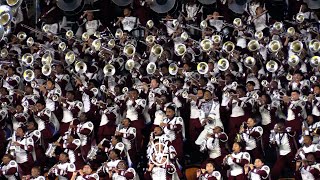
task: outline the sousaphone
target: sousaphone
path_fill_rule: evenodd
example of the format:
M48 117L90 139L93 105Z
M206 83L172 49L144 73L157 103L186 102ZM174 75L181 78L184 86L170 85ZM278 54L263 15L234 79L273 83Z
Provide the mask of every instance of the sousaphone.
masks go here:
M157 13L165 13L171 10L174 6L176 2L176 0L151 0L150 4L150 8Z
M206 5L210 5L217 2L216 1L216 0L197 0L202 4Z
M77 9L82 4L82 0L57 0L57 2L56 3L59 8L64 11L73 11Z
M118 6L126 6L132 3L134 1L132 0L112 0L113 2L114 3Z

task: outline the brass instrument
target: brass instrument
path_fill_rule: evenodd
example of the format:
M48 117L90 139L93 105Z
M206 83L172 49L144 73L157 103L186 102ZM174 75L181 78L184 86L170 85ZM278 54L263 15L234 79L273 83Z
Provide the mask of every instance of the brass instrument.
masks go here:
M294 27L289 27L287 30L287 34L290 36L294 36L295 35L295 31Z
M197 69L198 73L201 74L207 74L209 70L209 67L207 63L205 62L200 62L199 64L198 62Z
M288 73L286 76L286 78L288 81L292 81L293 76L292 75Z
M226 71L229 67L229 61L227 59L223 58L219 60L218 63L218 69L221 71Z
M295 53L300 53L303 49L303 45L301 41L296 40L294 41L290 44L290 48L292 52L293 51Z
M260 45L258 41L259 40L250 40L247 46L248 50L252 52L254 52L260 49Z
M45 153L46 156L50 158L51 158L55 156L55 151L57 146L53 143L49 143L48 147ZM58 142L62 139L61 135L56 142Z
M281 44L280 41L276 40L272 40L268 45L268 48L270 52L274 53L278 52L281 48Z
M154 74L157 68L155 63L154 62L150 62L147 66L147 68L146 69L148 74Z
M28 69L24 71L23 76L24 80L28 82L30 82L34 80L35 76L34 70L33 72L31 69Z
M123 51L124 55L128 57L131 57L135 55L135 50L136 52L135 46L131 44L127 44L124 48Z
M297 66L300 60L298 56L296 55L291 55L288 59L288 64L293 67Z
M247 56L244 60L243 64L244 62L244 66L248 67L246 68L251 68L255 66L256 62L255 58L254 58L251 56Z
M152 46L151 51L151 52L154 56L159 57L162 55L163 51L163 47L160 45L158 44L156 44Z
M242 25L242 20L239 18L235 18L233 21L233 25L237 28L241 27Z
M296 22L300 24L303 22L305 18L303 12L302 14L301 12L297 14L295 18L296 18Z
M123 31L121 29L117 29L115 34L115 38L120 39L123 37Z
M114 66L111 64L106 64L103 69L104 75L110 77L108 76L113 76L114 75L116 71Z
M72 39L74 36L74 34L72 30L68 30L65 35L68 40Z
M82 74L86 72L87 71L87 67L86 63L85 63L81 61L77 61L75 64L75 71L80 74Z
M127 94L129 90L128 87L124 87L122 90L123 95L124 94Z
M100 50L102 45L100 39L96 39L94 40L93 41L91 46L95 49L93 50L98 51Z
M254 35L257 40L261 40L263 37L263 32L261 31L257 31L257 33L256 31Z
M228 41L224 43L222 49L223 51L229 54L233 52L235 48L235 46L233 42L229 41Z
M272 27L272 29L276 30L277 31L282 31L283 29L283 23L279 22L275 22Z
M272 72L272 73L278 70L278 66L279 67L277 62L273 60L271 60L267 62L266 67L267 71Z
M201 50L205 52L209 52L212 48L213 44L211 40L209 39L205 39L201 41L200 44Z
M315 39L313 39L308 43L309 49L310 51L314 53L318 52L320 49L320 44L319 40Z
M34 39L31 37L30 36L27 40L27 46L30 47L34 45Z
M133 59L130 59L126 61L125 65L125 69L129 71L133 70L135 66L135 63Z
M243 141L243 138L240 132L241 129L245 129L244 130L248 127L247 126L246 122L243 122L240 127L239 133L237 133L234 141L236 142L240 142Z
M311 76L310 78L310 82L315 83L317 82L317 76Z
M183 56L187 51L186 45L184 44L178 44L177 46L176 44L174 51L177 56Z
M169 69L169 74L174 75L176 75L178 72L179 68L177 64L173 63L172 62L169 66L168 71Z
M22 57L21 59L22 63L26 66L32 66L33 62L34 62L34 58L32 54L30 53L25 53Z
M43 65L41 70L43 75L48 76L51 74L52 70L51 65L46 64L44 65Z
M310 60L310 65L315 68L318 67L319 67L320 63L320 56L313 56Z
M262 80L261 85L264 87L268 87L269 86L269 82L266 80Z
M88 41L90 37L88 33L86 32L84 32L81 36L82 41L86 42L87 41Z
M66 43L64 42L60 42L62 43L59 43L58 47L59 51L60 51L64 52L66 49Z
M65 60L68 65L71 65L75 60L76 56L74 52L72 51L68 51L65 56Z
M219 35L213 35L211 39L213 43L218 44L220 44L222 40L222 37Z
M154 44L155 40L155 36L151 35L148 35L145 39L146 44L149 45L149 46Z
M9 6L5 5L1 5L0 8L0 25L4 26L10 23L12 19L13 15L12 17L12 10Z
M26 33L21 31L17 34L17 38L21 41L24 41L27 37Z

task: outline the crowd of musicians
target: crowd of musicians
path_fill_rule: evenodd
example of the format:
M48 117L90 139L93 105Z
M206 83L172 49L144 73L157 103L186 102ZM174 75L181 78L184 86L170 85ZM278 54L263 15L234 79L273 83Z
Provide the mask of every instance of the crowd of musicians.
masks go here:
M122 16L114 18L112 23L93 17L97 10L89 9L78 18L76 29L63 29L61 12L52 0L43 5L40 29L29 27L24 19L1 42L0 74L1 78L0 97L1 104L0 117L0 156L2 160L0 167L1 178L14 179L89 179L138 179L171 180L186 179L185 172L190 165L199 164L199 170L193 174L199 179L231 179L242 180L277 179L281 177L293 177L297 179L320 179L320 72L320 45L318 7L312 8L310 1L289 1L283 22L271 14L262 0L242 1L217 0L212 12L204 12L202 4L194 0L189 0L181 6L179 11L153 19L142 12L148 8L148 3L140 3L138 8L124 7ZM108 11L107 7L100 7L100 11Z

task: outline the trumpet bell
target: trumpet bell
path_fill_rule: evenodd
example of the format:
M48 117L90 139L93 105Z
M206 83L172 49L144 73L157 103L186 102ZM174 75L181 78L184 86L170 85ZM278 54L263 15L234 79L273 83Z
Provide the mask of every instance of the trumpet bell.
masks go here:
M50 30L50 26L47 24L45 24L42 28L43 32L48 33Z
M127 57L131 57L134 56L136 50L134 45L130 44L128 44L124 47L123 52Z
M200 26L201 29L206 29L208 26L208 24L206 20L202 20L204 21L201 21Z
M229 67L229 61L227 59L223 58L219 60L218 63L218 69L221 71L226 71Z
M266 67L266 68L268 72L272 72L272 73L278 70L278 63L276 61L272 60L271 60L267 62Z
M68 30L65 35L68 40L72 39L74 36L74 34L72 30Z
M124 94L128 93L129 90L128 87L124 87L122 90L123 95Z
M303 13L299 13L296 15L296 19L297 23L302 23L303 22L305 18Z
M8 55L9 54L7 49L6 48L2 48L4 49L1 49L1 56L2 58L6 58Z
M65 56L65 60L68 65L72 65L70 64L74 63L76 56L74 52L72 51L68 51Z
M81 37L82 41L86 42L87 41L89 40L89 34L86 32L84 32Z
M183 98L187 99L189 95L187 91L183 91L182 94L181 94Z
M101 38L101 33L98 31L96 31L96 33L95 31L93 35L97 38Z
M24 41L27 37L26 33L24 32L20 32L17 34L17 38L21 41Z
M260 45L258 41L256 40L250 40L247 46L248 50L253 52L259 50L260 49Z
M218 82L216 77L211 77L210 82L214 84Z
M95 39L92 43L92 47L96 50L94 51L99 51L101 48L101 44L102 46L100 39Z
M244 61L244 65L249 68L251 68L255 66L256 62L255 58L251 57L253 56L249 56L247 57L246 57Z
M267 80L262 80L261 85L264 87L268 87L269 83Z
M212 39L213 43L218 44L220 44L222 39L220 35L213 35L211 39Z
M147 70L146 68L148 74L154 74L156 70L156 68L157 68L155 63L154 62L150 62L147 66Z
M172 63L169 65L169 74L174 75L176 75L177 74L179 69L177 65L178 64Z
M309 50L314 53L318 52L320 49L320 44L319 40L315 39L313 39L308 43L309 47Z
M31 66L33 64L34 58L32 54L30 53L26 53L22 56L22 60L21 58L23 64L27 66Z
M34 80L35 76L34 70L33 72L31 69L28 69L24 71L23 76L24 80L28 82L30 82Z
M292 75L288 73L286 76L286 79L289 81L291 81L293 77Z
M135 67L135 63L133 59L129 59L129 61L128 59L125 65L125 69L129 71L130 71Z
M156 44L151 48L151 52L154 56L159 57L162 55L163 51L163 47L161 45L157 44Z
M113 76L114 75L116 71L114 66L111 64L106 64L104 68L103 69L104 75L107 76Z
M40 70L42 70L42 74L46 76L49 76L50 75L52 70L51 65L47 64L41 67L43 68Z
M294 27L289 27L287 30L287 34L291 35L289 36L294 36L295 35L295 31Z
M314 67L315 68L320 66L320 56L313 56L312 58L311 56L310 62L310 66Z
M277 40L272 40L268 45L268 50L269 48L270 52L274 53L278 52L281 48L281 43Z
M207 52L211 50L213 45L212 46L212 41L209 39L205 39L200 42L200 46L202 51Z
M183 56L187 51L186 45L184 44L179 44L175 46L175 50L174 51L177 56Z
M261 31L257 31L257 33L256 31L254 35L257 40L261 40L263 37L263 32Z
M200 62L197 66L197 70L199 73L200 74L204 74L208 73L209 69L209 67L207 63L205 62Z
M115 34L115 38L120 39L123 37L123 31L121 29L117 29Z
M29 47L33 46L34 42L34 41L33 37L29 37L27 40L27 46Z
M229 41L228 41L224 43L222 48L224 52L228 53L228 54L233 52L235 48L235 46L233 42Z
M146 27L150 29L154 26L154 22L152 20L148 20L146 24Z
M9 6L5 5L1 5L0 8L0 25L4 26L10 23L12 18L12 13L11 9L12 10Z
M252 96L252 97L254 100L258 100L259 99L259 95L256 93L255 92Z
M290 49L295 53L300 53L302 51L303 47L303 45L301 41L296 40L292 42L290 46Z
M296 55L291 55L288 59L288 64L293 67L297 66L300 60L298 56Z
M235 18L233 21L233 25L237 27L241 27L242 25L242 20L239 18Z
M310 78L310 82L315 83L316 83L317 79L317 76L311 76Z
M148 45L150 45L154 44L155 40L155 36L149 35L148 35L145 40Z
M59 43L58 47L59 51L60 51L64 52L66 49L66 43L64 42L60 42L62 43Z
M188 40L189 36L187 32L183 32L180 36L180 38L184 41Z
M115 47L115 40L114 39L110 39L108 42L108 47L112 49L113 48Z
M41 61L43 65L47 65L51 64L51 63L53 59L52 54L51 53L47 51L43 56L42 55Z
M75 71L80 74L82 74L86 72L87 70L87 66L84 62L80 61L77 61L75 64Z

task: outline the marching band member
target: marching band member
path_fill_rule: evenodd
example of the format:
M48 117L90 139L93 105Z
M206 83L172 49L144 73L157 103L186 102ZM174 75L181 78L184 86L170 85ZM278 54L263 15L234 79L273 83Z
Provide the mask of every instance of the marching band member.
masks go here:
M260 139L263 133L263 130L261 126L256 126L257 123L255 118L249 118L240 128L241 137L243 141L244 141L246 145L245 148L248 153L249 151L249 153L253 160L254 159L261 158L263 153L261 147L261 139L259 140Z
M45 153L41 142L42 140L41 133L38 129L37 123L34 121L29 121L28 120L26 128L27 127L26 137L31 138L32 138L34 143L35 157L35 164L38 165L44 166L46 163L46 159L42 157L45 157Z
M56 164L49 170L48 175L49 179L55 179L55 177L57 177L62 180L64 180L71 179L71 178L73 174L76 170L76 165L75 167L74 163L69 162L69 158L68 153L62 152L59 156L59 162Z
M119 180L117 179L122 180L136 179L136 173L134 169L132 168L128 168L128 167L125 162L126 161L120 160L122 161L119 161L115 169L111 171L109 171L109 178L106 179Z
M207 162L205 168L206 169L199 169L197 172L197 178L204 180L219 180L221 179L221 175L219 171L215 171L215 166L213 162Z
M71 84L70 86L70 76L64 72L64 68L62 64L56 64L55 67L55 72L57 72L53 74L54 79L57 84L61 87L62 93L63 94L65 94L65 90L70 90L68 91L72 90L70 88Z
M117 166L120 161L121 161L120 156L120 150L116 149L114 149L110 151L108 156L109 158L110 159L106 162L100 167L98 169L96 173L98 173L100 177L104 177L108 178L109 176L109 171L115 170Z
M24 177L22 177L22 180L45 180L45 177L43 176L41 176L41 168L38 166L34 166L36 167L32 167L31 171L31 175L28 175Z
M316 159L312 153L311 153L307 155L305 160L299 161L296 162L296 179L308 180L309 179L316 179L320 177L320 167L319 163L316 162Z
M226 166L230 167L230 174L228 179L246 179L244 170L244 166L249 163L251 158L249 153L241 151L244 149L244 148L241 143L237 142L234 142L232 149L233 153L226 156L225 157L223 161L224 162L223 165Z
M75 135L69 134L71 135L67 135L67 139L63 141L62 148L64 148L64 152L68 154L68 158L70 162L71 163L75 165L75 169L79 169L83 166L84 162L81 152L81 140L75 138ZM60 146L62 145L58 142L53 143L58 146Z
M116 23L114 24L117 26L121 26L124 31L126 31L130 32L136 27L140 24L139 19L136 17L131 15L132 10L128 7L124 9L123 12L124 17L118 17L118 19Z
M269 175L270 171L270 168L266 165L265 165L263 160L261 159L255 159L254 164L249 164L245 166L246 175L248 173L249 180L256 180L267 179Z
M26 175L30 173L31 172L31 168L34 162L34 158L33 157L35 156L34 149L34 143L32 138L29 138L25 136L26 130L25 128L18 128L16 131L16 137L17 135L16 141L12 141L11 145L15 147L16 160L18 164L22 171L20 172L24 175Z
M78 23L80 27L83 26L83 32L81 34L85 32L87 32L89 36L93 35L97 30L98 32L99 26L100 28L102 24L101 24L100 20L94 19L94 16L93 11L87 10L86 10L80 18ZM80 36L79 28L77 34Z
M88 118L86 113L82 112L79 117L79 123L76 128L76 133L79 138L81 142L81 152L84 157L86 157L91 147L91 144L94 139L93 136L93 132L94 126L92 122L87 120L89 119Z
M99 180L99 178L98 174L94 173L93 172L93 171L90 166L91 165L84 165L84 167L78 171L73 172L73 176L72 176L71 180Z
M166 118L164 118L160 124L160 128L161 126L164 130L164 133L170 136L170 141L171 141L173 146L177 152L177 157L180 161L181 160L183 152L183 142L182 131L184 124L183 126L183 121L181 117L177 117L175 114L176 109L172 106L168 106L167 108L166 106Z
M40 91L43 96L45 97L46 107L47 108L51 111L56 111L56 102L54 100L55 95L57 96L61 96L62 92L60 86L53 81L54 80L49 79L48 81L47 79L46 85L41 85L39 88Z
M129 166L136 165L137 161L136 149L135 144L136 146L136 128L132 127L131 122L131 120L127 118L124 118L121 123L123 127L122 128L122 129L117 128L115 135L116 136L122 137L122 142L124 143L126 151L127 151L127 158L129 162ZM130 162L131 160L131 164Z
M71 122L73 125L77 125L74 123L74 119L78 118L83 108L83 104L81 101L77 100L75 100L75 93L72 91L68 91L66 94L66 98L62 97L59 97L60 104L62 105L63 109L63 114L62 119L60 123L60 127L59 132L60 135L64 135L69 129L71 125Z
M21 105L17 105L15 108L9 109L9 110L13 116L12 121L14 131L15 130L19 127L26 126L28 120L30 116L28 113L23 111L24 110L22 106Z
M316 121L320 120L320 102L319 104L320 99L319 94L320 96L320 85L316 85L318 84L314 85L313 90L313 94L309 94L308 99L309 103L311 103L310 106L312 107L310 107L312 114L314 117Z
M319 142L319 138L320 130L318 130L320 127L320 122L312 115L308 115L306 120L304 124L303 122L302 129L302 134L304 135L308 135L312 136L313 142L313 144L317 144Z
M19 179L19 167L17 163L11 155L7 154L5 154L2 158L2 160L3 166L1 166L0 173L0 177L2 176L7 179L10 180L14 180Z
M24 93L25 92L21 100L21 105L23 106L24 110L24 112L27 112L29 107L35 105L36 103L39 99L39 94L37 94L33 88L29 85L26 85L24 89Z
M277 123L274 128L274 129L271 133L270 140L271 144L278 147L279 149L279 155L276 162L271 171L271 173L272 179L277 178L281 173L281 172L285 166L286 165L290 165L290 167L293 166L292 161L295 155L296 149L294 140L295 132L291 130L291 127L285 127L283 123Z
M310 153L313 153L316 159L319 159L320 157L320 146L312 143L312 136L308 135L304 135L303 138L303 146L297 150L297 152L295 156L295 160L305 160L307 155Z
M6 74L2 74L3 78L3 87L4 87L8 90L10 95L13 95L13 89L17 89L18 86L20 82L20 78L18 74L17 76L15 69L14 68L9 66L7 70L7 73Z

